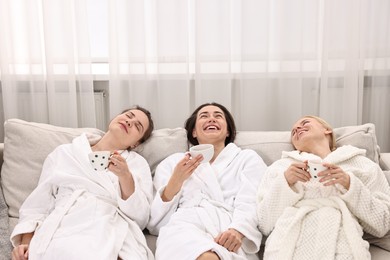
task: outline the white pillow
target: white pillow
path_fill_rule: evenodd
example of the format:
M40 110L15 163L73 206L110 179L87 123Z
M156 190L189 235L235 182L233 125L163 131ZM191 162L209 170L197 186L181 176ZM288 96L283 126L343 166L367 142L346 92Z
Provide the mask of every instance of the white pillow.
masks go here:
M361 148L366 150L366 156L374 162L379 163L380 150L377 141L375 131L375 125L371 123L355 126L349 126L337 128L334 129L334 133L336 138L336 144L338 147L344 145L352 145L356 147Z
M269 165L275 161L281 158L282 151L290 151L294 149L290 141L290 132L284 131L238 131L235 142L238 146L244 149L252 149L257 152L266 164Z
M150 138L144 143L133 150L138 153L144 157L148 162L151 168L152 176L154 176L155 170L158 164L164 159L170 155L179 152L184 152L188 151L189 146L187 141L186 132L185 128L180 128L170 129L167 128L163 129L154 130Z

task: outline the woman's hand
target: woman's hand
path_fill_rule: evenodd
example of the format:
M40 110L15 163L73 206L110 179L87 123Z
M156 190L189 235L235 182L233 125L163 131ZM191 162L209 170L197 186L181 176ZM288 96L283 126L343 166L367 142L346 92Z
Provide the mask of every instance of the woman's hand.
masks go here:
M327 163L323 163L324 166L328 168L328 169L321 172L317 175L320 177L320 181L324 186L328 186L336 184L340 184L341 185L348 190L349 190L350 184L350 176L346 173L339 167L335 165Z
M289 167L284 173L285 177L287 181L290 186L294 185L297 181L305 182L309 181L311 177L309 173L307 171L307 161L303 162L292 163Z
M27 244L20 244L19 246L15 247L12 251L12 260L27 260L29 257L29 249L28 251L29 245Z
M109 170L119 177L131 174L128 167L126 160L121 156L119 152L115 151L111 156L109 166L108 165Z
M25 233L21 235L21 241L20 245L19 245L12 250L12 260L27 260L29 257L29 245L31 240L34 235L34 232L30 232L32 233Z
M231 228L226 231L219 234L214 240L217 243L232 252L237 252L239 248L240 248L242 244L242 240L244 237L244 235L238 231L232 228Z
M166 202L167 201L171 201L175 195L179 192L181 188L184 183L192 174L200 164L203 159L203 155L199 155L194 158L190 159L190 154L187 153L183 159L178 162L169 181L162 194L162 200Z
M121 191L121 196L123 200L127 200L134 192L135 190L135 186L133 177L128 167L126 160L117 151L112 154L110 158L110 162L108 167L110 171L114 173L118 178L119 183Z

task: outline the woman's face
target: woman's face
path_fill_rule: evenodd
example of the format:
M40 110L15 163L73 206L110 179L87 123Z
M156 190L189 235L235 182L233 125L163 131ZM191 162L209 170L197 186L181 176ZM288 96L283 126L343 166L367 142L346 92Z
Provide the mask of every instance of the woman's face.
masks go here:
M209 143L214 144L220 144L220 143L224 144L226 138L229 134L227 130L227 124L225 116L222 110L216 106L210 105L204 107L198 111L195 126L192 133L193 137L197 138L199 144Z
M112 120L110 124L110 131L115 131L119 134L123 144L126 148L128 147L132 147L139 144L139 142L145 133L149 126L149 121L147 115L143 112L139 110L135 109L131 109L119 115Z
M332 131L327 129L319 122L316 119L304 117L297 121L293 126L291 133L291 139L292 143L297 150L302 151L310 152L310 148L311 148L314 142L326 140L328 145L327 135L329 135ZM317 142L320 143L322 142Z

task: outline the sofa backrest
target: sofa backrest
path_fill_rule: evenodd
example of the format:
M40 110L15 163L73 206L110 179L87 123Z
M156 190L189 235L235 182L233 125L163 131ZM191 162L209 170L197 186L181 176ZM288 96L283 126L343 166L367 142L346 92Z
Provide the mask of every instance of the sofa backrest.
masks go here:
M293 147L290 141L290 131L238 131L235 142L238 146L244 149L252 149L258 153L267 165L272 164L276 160L281 158L282 151L292 151ZM187 151L189 147L186 138L186 131L182 128L177 128L173 129L163 129L155 130L149 140L137 148L136 151L146 158L151 166L152 175L159 162L171 154L178 152L183 152ZM366 156L378 164L379 160L379 146L378 148L375 132L375 126L369 123L363 125L335 128L334 131L337 146L349 144L366 150Z
M253 149L263 158L264 162L268 165L281 158L282 151L290 151L294 149L290 141L290 131L242 131L237 133L237 137L235 143L242 148ZM363 125L342 127L333 129L336 140L336 145L337 147L349 144L366 150L366 156L370 159L379 164L379 158L380 152L375 133L375 125L368 123Z
M84 132L101 135L104 133L98 129L88 128L68 128L39 123L28 122L17 119L10 119L5 122L4 161L1 173L1 185L8 208L8 213L10 217L10 225L11 231L17 221L21 204L37 185L44 160L49 153L60 144L69 143L75 137ZM137 147L136 151L144 157L150 165L153 175L157 165L170 154L188 151L189 145L186 139L186 133L183 128L167 129L156 129L149 140ZM290 131L238 131L235 143L245 149L253 149L261 156L267 165L280 158L282 151L294 149L290 144ZM375 128L373 124L363 124L365 125L343 127L334 129L338 145L350 144L367 150L367 157L379 163L379 151L375 135Z

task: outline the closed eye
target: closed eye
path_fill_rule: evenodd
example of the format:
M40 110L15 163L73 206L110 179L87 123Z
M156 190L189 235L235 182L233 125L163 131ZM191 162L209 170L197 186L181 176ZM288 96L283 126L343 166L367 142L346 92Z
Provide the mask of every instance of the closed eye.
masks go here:
M141 126L139 123L136 123L135 125L137 129L138 132L141 132L142 127Z
M129 113L126 113L126 116L130 119L134 118L135 117L134 113L130 111Z
M208 113L206 112L201 112L203 113L199 114L199 118L207 118L208 117Z

